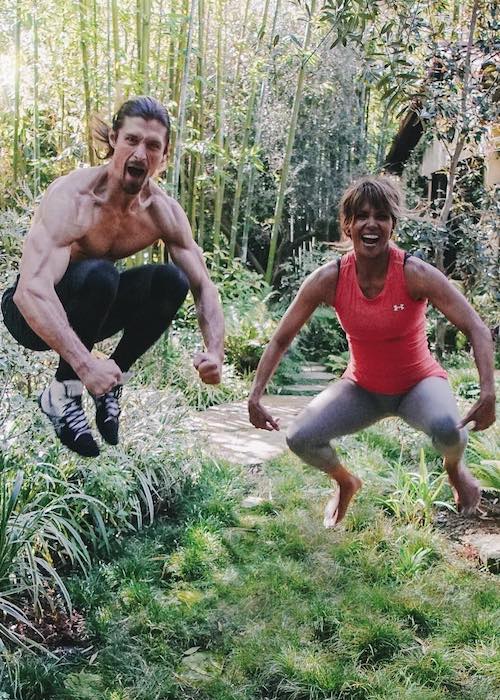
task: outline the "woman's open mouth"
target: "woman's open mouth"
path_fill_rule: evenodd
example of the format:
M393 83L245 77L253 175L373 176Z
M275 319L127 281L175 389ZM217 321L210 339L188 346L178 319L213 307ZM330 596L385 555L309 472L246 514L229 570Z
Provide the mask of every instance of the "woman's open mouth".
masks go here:
M375 246L379 240L380 236L377 234L362 234L361 239L365 245L371 246Z

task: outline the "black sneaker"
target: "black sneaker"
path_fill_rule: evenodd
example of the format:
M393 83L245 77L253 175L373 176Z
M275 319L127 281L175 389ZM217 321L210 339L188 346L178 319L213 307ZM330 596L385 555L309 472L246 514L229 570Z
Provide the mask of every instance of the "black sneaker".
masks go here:
M119 441L119 418L121 411L119 404L119 399L121 398L123 386L120 384L101 396L93 396L96 407L96 422L99 432L107 443L113 445L117 445Z
M99 448L93 436L82 406L82 400L83 384L78 380L58 381L54 379L39 397L38 402L42 411L53 424L56 434L64 445L81 456L94 457L99 455Z

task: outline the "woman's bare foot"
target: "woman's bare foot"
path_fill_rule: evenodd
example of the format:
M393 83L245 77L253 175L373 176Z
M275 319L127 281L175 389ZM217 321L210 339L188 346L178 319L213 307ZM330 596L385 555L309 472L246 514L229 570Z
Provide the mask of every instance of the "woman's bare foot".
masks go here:
M476 511L481 499L481 489L478 481L474 478L469 470L462 464L448 465L445 459L445 466L454 496L458 511L463 515L468 516L473 515Z
M349 476L337 482L337 487L335 491L328 501L324 513L324 518L323 523L325 528L334 528L344 517L350 502L362 485L362 481L356 476L349 474Z

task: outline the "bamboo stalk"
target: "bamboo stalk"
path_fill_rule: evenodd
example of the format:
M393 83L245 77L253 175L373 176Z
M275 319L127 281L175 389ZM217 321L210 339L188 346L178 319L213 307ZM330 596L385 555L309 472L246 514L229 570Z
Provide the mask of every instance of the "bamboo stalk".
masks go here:
M17 182L19 170L19 137L20 115L20 79L21 57L21 0L17 0L16 5L15 43L15 83L14 106L14 123L13 146L13 178L14 184Z
M179 33L179 39L176 54L176 67L175 74L174 97L175 102L179 107L180 99L180 95L182 83L182 77L184 74L184 67L186 59L186 50L188 37L189 23L188 17L189 1L191 0L182 0L181 5L181 17L182 21L181 25L181 29Z
M92 76L92 81L94 101L96 111L99 111L100 107L100 95L98 79L98 19L97 0L93 0L92 9L92 41L93 53Z
M39 121L39 37L38 28L39 24L38 13L38 5L37 0L34 0L33 7L33 79L34 83L33 88L33 109L34 113L33 136L33 142L34 146L33 151L34 162L33 173L33 192L35 199L38 195L40 190L40 144Z
M79 0L78 4L79 8L80 22L80 43L82 59L82 66L84 89L87 146L88 152L88 158L91 165L95 165L94 150L93 152L91 125L92 101L90 91L89 68L89 63L87 41L87 0Z
M141 82L142 92L147 93L149 92L149 72L150 50L150 31L151 9L151 0L142 0L142 13L141 17L142 21L142 52L141 56L142 68L142 78Z
M204 17L205 9L204 0L198 0L197 6L198 14L198 40L196 65L197 69L194 85L195 95L195 108L193 120L193 130L200 144L203 140L203 111L204 107L203 100L204 96L203 85L204 55ZM193 233L197 239L197 225L196 218L198 186L197 179L199 174L202 155L199 151L195 151L192 157L191 166L189 188L189 206L188 215Z
M112 29L113 43L114 74L116 82L120 79L120 49L119 34L118 11L117 0L111 0Z
M143 74L142 51L142 12L143 0L136 0L136 10L135 14L136 24L136 34L137 56L137 67L136 80L138 88L138 92L142 92L142 78Z
M206 76L205 73L206 69L205 48L208 44L208 38L210 35L210 25L211 19L210 8L210 4L207 2L205 29L205 34L203 38L203 26L201 23L200 36L203 41L203 50L201 54L202 60L200 71L200 95L199 110L200 139L203 140L205 133L205 127L204 88ZM197 236L198 244L203 248L205 236L205 182L202 176L199 186L198 225ZM204 175L205 171L205 154L202 149L199 165L201 174ZM204 0L199 0L204 5Z
M158 28L157 32L155 53L156 59L155 87L157 91L160 81L160 69L161 63L160 59L161 53L160 54L161 47L162 33L163 35L162 28L163 6L163 0L160 0L158 10L158 20L157 24Z
M253 208L253 200L256 172L255 168L251 168L250 170L247 188L241 250L241 259L246 262L248 251L248 247L249 233ZM267 75L270 69L268 65L266 73L261 81L259 98L255 118L255 126L254 147L259 147L261 138L262 128L262 121L261 117L266 95L267 83ZM275 35L277 22L281 6L281 0L276 0L276 2L270 34L270 40L269 49L271 53L271 61L273 57L273 43Z
M244 127L241 145L241 152L238 166L232 212L230 236L230 260L234 257L236 245L241 196L244 176L244 169L246 162L248 146L255 109L258 85L258 79L256 74L252 80L251 89L247 107L247 112ZM265 34L270 0L266 0L265 4L260 28L258 33L257 54L260 50Z
M171 26L169 41L169 48L168 53L169 59L168 72L169 100L173 99L175 84L175 37L171 27L174 25L174 20L176 4L178 0L171 0L170 15L170 28Z
M281 173L279 190L275 208L273 225L266 271L266 282L271 283L273 274L275 254L284 205L287 181L293 148L298 117L306 71L306 60L302 58L297 80L296 90L293 103L291 119L288 133L285 157ZM309 45L316 4L316 0L311 0L311 8L302 47L302 54L305 55Z
M181 166L181 158L185 124L186 114L187 87L189 78L190 58L192 43L193 28L196 5L196 0L191 0L190 7L190 14L188 24L188 30L186 52L184 62L184 68L181 85L177 125L177 131L175 144L174 167L174 172L172 186L173 197L176 197L178 193L179 177Z
M106 48L107 52L106 69L106 83L107 105L107 112L108 120L112 115L112 91L111 86L112 82L111 77L111 24L111 11L110 0L106 0Z
M59 153L62 153L64 151L65 143L65 96L64 87L62 87L60 91L61 113L60 122L59 145ZM64 165L61 159L60 168L60 173L62 176Z
M178 123L180 103L180 94L182 82L182 76L184 75L185 55L185 51L187 43L187 22L183 20L181 23L177 46L174 41L172 45L174 54L172 62L172 86L171 98L175 103L177 110L174 126L171 136L171 152L176 153L177 149L176 145L178 132ZM170 163L168 170L168 181L173 188L175 172L175 157ZM187 17L188 0L179 0L182 4L177 8L182 18ZM179 21L179 16L174 17L177 25Z
M236 67L234 85L239 86L240 74L241 57L246 34L248 15L249 10L250 0L245 0L245 6L241 28L238 46L237 55L237 62ZM268 3L268 0L265 1Z
M224 0L218 0L218 13L216 73L216 117L215 121L216 125L215 141L217 148L217 153L215 161L215 174L216 194L214 212L213 239L214 255L214 264L218 264L218 251L220 247L222 209L223 203L225 182L224 167L224 114L223 91L224 87L223 72L223 55L224 51L223 40L223 4Z

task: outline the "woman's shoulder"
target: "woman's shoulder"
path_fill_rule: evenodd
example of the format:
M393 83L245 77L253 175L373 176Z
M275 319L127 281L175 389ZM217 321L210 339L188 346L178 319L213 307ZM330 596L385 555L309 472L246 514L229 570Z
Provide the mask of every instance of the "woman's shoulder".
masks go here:
M340 265L340 258L336 258L321 266L309 275L304 282L303 287L314 291L321 302L331 305L334 300Z
M430 290L435 283L445 276L430 264L415 256L411 255L407 257L404 266L404 273L405 279L409 293L415 300L419 300L428 298Z

